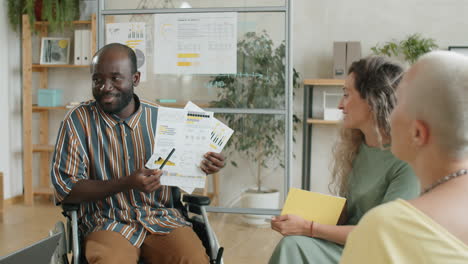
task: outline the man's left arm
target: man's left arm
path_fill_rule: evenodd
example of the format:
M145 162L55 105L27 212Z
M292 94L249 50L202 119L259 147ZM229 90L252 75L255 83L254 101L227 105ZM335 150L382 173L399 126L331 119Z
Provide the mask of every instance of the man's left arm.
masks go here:
M204 159L201 163L200 168L207 174L211 174L216 173L225 166L225 158L222 154L213 152L208 152L204 155Z

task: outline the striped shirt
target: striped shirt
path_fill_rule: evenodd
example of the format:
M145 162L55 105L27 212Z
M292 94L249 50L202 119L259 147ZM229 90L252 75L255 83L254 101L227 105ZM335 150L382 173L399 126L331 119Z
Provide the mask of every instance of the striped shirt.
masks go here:
M69 112L61 124L52 161L51 180L55 188L55 195L59 203L67 196L78 181L86 179L99 180L110 180L128 176L137 169L143 168L153 151L158 109L157 105L142 101L135 95L135 100L138 110L124 121L115 115L106 114L94 100L83 103ZM152 234L167 234L172 230L181 226L190 225L173 206L171 187L163 186L154 192L149 194L133 189L118 193L101 200L81 204L78 214L81 221L79 226L85 235L95 231L105 230L119 232L135 246L140 247L148 231Z

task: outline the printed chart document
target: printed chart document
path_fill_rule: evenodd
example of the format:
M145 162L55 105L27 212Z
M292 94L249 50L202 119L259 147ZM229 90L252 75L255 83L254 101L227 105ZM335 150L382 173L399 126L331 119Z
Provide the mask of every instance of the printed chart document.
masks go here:
M212 120L209 143L207 152L209 151L217 153L220 153L232 135L234 131L223 123L217 119L213 117ZM194 102L189 101L184 108L185 110L203 112L204 110L193 103ZM181 188L188 193L192 193L195 188Z
M282 211L280 215L291 214L297 215L307 220L317 222L321 224L336 225L344 207L346 200L345 198L307 191L295 188L290 188L287 198Z
M161 178L161 185L178 186L188 193L192 193L195 188L204 188L206 180L206 175L200 168L201 161L204 159L203 155L207 152L214 151L211 147L213 126L215 119L212 112L204 111L193 103L184 109L160 107L158 113L157 124L153 154L145 166L151 169L157 169L174 147L175 151L164 168ZM230 139L225 137L227 142ZM221 151L222 147L217 149ZM224 148L225 142L222 145Z
M134 50L137 57L137 67L141 74L141 81L144 82L146 81L147 70L146 61L147 54L146 49L146 33L145 28L146 24L142 22L131 22L129 23L112 23L106 24L106 44L114 43L118 43L123 44L128 46Z
M220 153L232 135L234 131L223 123L217 119L213 117L212 120L210 136L209 151L217 153ZM205 111L193 103L194 102L189 101L186 105L184 109L194 111Z
M225 13L197 13L163 14L156 14L154 20L154 57L153 68L155 74L235 74L237 71L237 12L227 12Z

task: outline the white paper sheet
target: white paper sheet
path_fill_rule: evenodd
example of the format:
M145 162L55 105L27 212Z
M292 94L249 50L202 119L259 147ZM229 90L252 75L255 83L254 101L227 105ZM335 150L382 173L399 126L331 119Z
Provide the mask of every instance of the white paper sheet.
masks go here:
M207 147L206 152L212 151L210 152L220 153L230 138L234 131L223 123L217 119L213 117L212 120L209 145ZM187 110L203 112L204 110L192 102L190 100L183 109ZM192 193L195 188L181 188L188 193Z
M146 164L146 167L152 169L158 169L166 158L173 148L176 149L164 168L161 180L161 185L177 186L190 194L196 188L204 188L206 183L206 175L199 167L204 158L203 155L208 152L221 152L234 131L213 117L213 112L205 111L193 103L189 101L183 109L159 107L154 149L153 154Z
M132 22L130 23L112 23L106 24L106 44L114 43L118 43L126 45L130 47L135 51L137 58L137 66L138 70L141 74L140 81L144 82L147 78L147 68L146 57L147 53L146 48L146 36L145 23L141 22Z
M217 119L213 117L211 126L210 137L209 149L207 151L215 152L216 153L220 153L228 142L234 131L226 125ZM193 102L189 101L186 105L184 109L188 110L197 111L205 111L199 107L195 104Z
M147 163L147 168L159 168L160 163L164 160L173 148L175 148L175 152L165 166L163 170L165 171L161 179L161 184L164 185L194 188L204 188L207 175L200 169L201 162L206 151L206 147L209 142L211 124L213 112L206 112L190 111L182 109L160 107L158 111L157 125L153 155Z
M227 13L199 13L159 14L155 15L154 44L154 50L155 54L154 58L153 69L156 74L235 74L237 71L237 12L229 12Z

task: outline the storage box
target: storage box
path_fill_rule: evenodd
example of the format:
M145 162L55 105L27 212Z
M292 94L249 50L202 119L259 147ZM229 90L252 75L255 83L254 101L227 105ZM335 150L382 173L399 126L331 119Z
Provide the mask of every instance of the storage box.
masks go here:
M324 116L324 120L329 120L338 121L342 119L342 112L338 107L341 99L343 95L340 93L330 93L324 92L323 95L323 102Z
M347 43L346 58L347 70L349 69L352 63L361 59L361 45L359 41L349 41Z
M62 100L63 96L63 91L58 89L38 89L38 106L49 107L63 106Z
M346 60L346 42L334 42L333 47L333 55L334 59L333 76L334 79L345 79L347 75Z
M361 59L361 45L359 41L350 41L346 42L333 42L333 56L334 60L333 71L333 79L345 79L348 74L349 67L352 63Z

